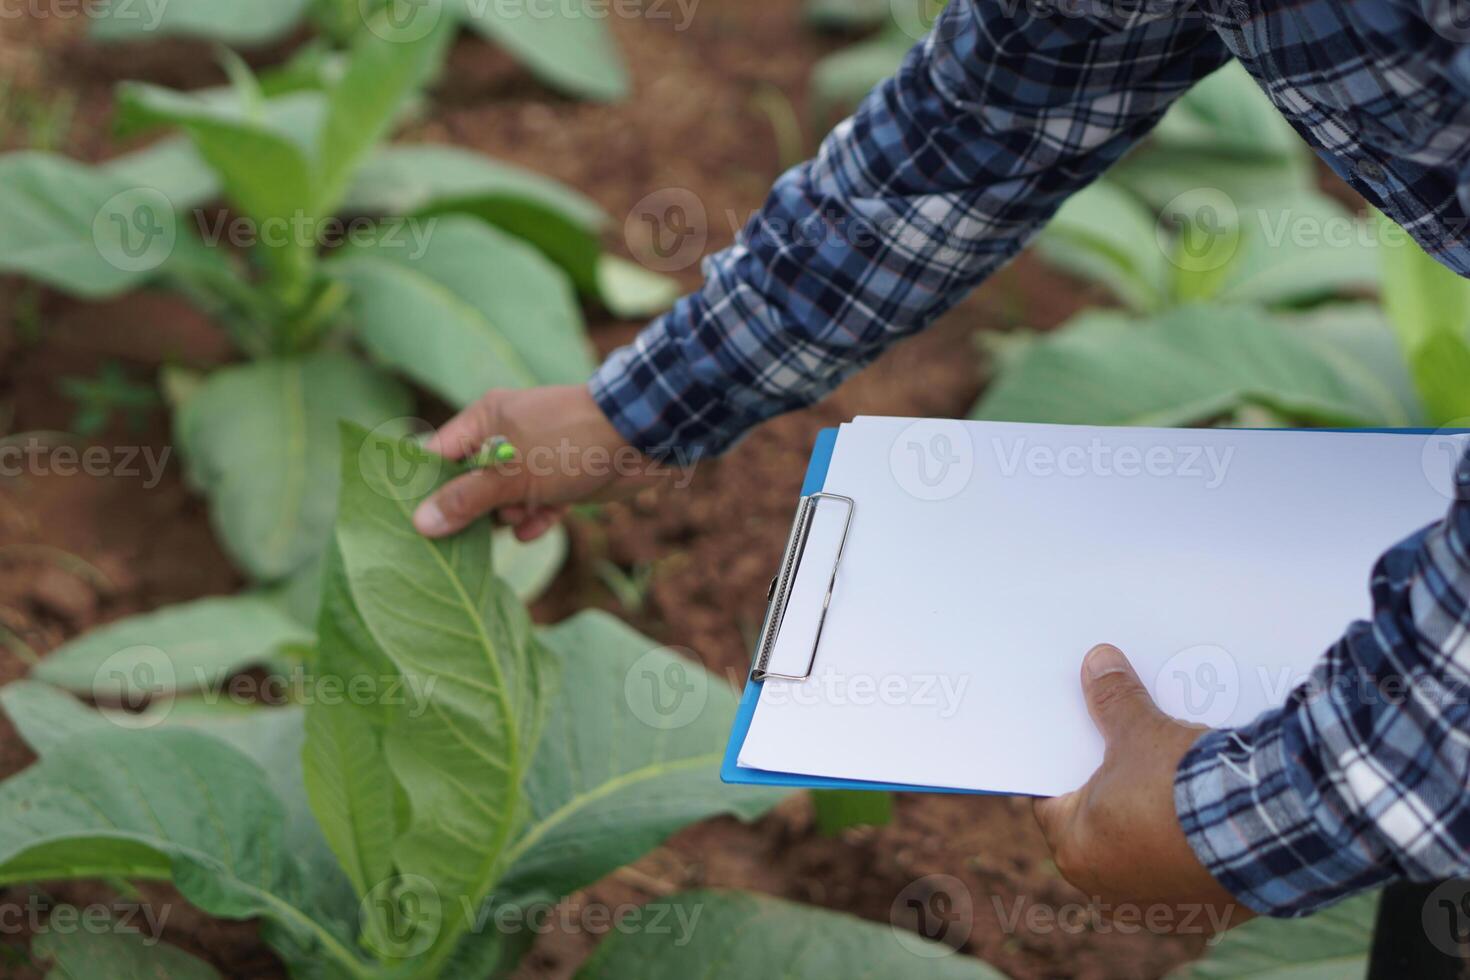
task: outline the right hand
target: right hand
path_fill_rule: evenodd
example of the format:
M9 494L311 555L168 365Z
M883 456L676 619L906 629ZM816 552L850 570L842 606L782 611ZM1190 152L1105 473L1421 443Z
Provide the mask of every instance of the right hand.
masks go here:
M674 470L634 449L609 422L584 385L571 385L517 390L492 390L443 425L425 445L429 450L454 460L473 456L490 436L504 435L518 450L513 462L468 473L450 481L422 503L414 514L414 526L424 535L436 538L453 534L494 510L522 542L537 538L559 522L569 504L622 498L672 477Z

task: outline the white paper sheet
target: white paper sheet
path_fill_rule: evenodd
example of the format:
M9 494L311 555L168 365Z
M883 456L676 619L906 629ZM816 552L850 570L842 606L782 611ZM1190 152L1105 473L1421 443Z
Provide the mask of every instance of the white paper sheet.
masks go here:
M812 676L804 682L766 681L738 761L743 766L810 775L1042 795L1065 792L1083 783L1101 759L1102 743L1084 708L1079 679L1080 658L1098 641L1121 646L1167 713L1213 726L1239 724L1281 701L1351 621L1369 614L1368 578L1373 562L1389 546L1447 512L1456 454L1466 437L1227 430L1128 429L864 418L841 428L824 488L857 500ZM824 560L803 562L770 666L781 673L804 668L842 508L821 504L809 543Z

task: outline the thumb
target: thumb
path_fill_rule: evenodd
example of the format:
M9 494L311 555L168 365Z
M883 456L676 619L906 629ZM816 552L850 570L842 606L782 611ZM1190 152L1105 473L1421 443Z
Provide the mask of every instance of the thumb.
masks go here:
M1151 697L1125 656L1118 648L1108 644L1092 647L1084 659L1082 669L1082 684L1089 712L1109 747L1139 724L1160 714Z

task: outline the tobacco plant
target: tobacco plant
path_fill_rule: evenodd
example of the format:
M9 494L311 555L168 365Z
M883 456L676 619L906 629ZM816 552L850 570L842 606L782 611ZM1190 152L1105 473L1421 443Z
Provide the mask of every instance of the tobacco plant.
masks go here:
M381 13L398 22L442 20L455 32L462 26L506 50L540 79L570 96L609 101L628 95L628 73L607 26L607 14L580 0L559 0L553 3L529 0L256 0L247 4L230 0L105 0L92 6L91 36L99 41L124 42L159 37L183 37L247 48L282 42L308 24L318 36L305 47L308 54L324 55L339 47L350 47Z
M598 238L607 218L593 203L551 180L445 146L379 145L420 90L449 32L443 23L426 32L385 19L361 36L335 74L259 80L233 60L231 88L191 94L131 83L119 92L118 118L126 131L167 127L183 133L97 168L41 152L0 155L0 271L16 272L76 297L105 300L144 287L179 292L224 329L246 361L201 373L172 369L162 378L187 478L210 499L213 526L232 560L277 601L255 595L199 601L107 627L54 653L44 668L50 679L77 690L108 651L140 643L180 650L214 677L272 655L313 621L320 557L334 518L338 419L399 428L415 405L403 376L458 407L490 388L581 382L593 366L577 299L578 291L625 315L649 312L671 299L669 282L602 253ZM506 552L532 564L525 591L543 581L563 539L555 535L545 545ZM348 240L329 250L318 246L335 227ZM198 210L219 197L226 211Z
M220 919L259 919L262 937L297 976L340 978L488 977L512 967L533 934L497 929L495 910L560 897L635 859L686 823L721 812L753 819L780 798L776 792L723 786L716 775L735 704L725 684L601 613L584 613L549 629L535 629L508 585L494 574L491 531L483 524L444 542L421 538L409 523L413 504L460 470L405 441L347 428L342 441L340 506L326 564L324 600L297 705L222 712L163 697L137 713L104 696L97 711L36 680L17 682L0 692L10 719L41 760L0 785L0 884L82 878L172 882L184 899ZM650 694L626 680L637 668L659 673L676 661L697 675L705 706L686 726L660 727ZM156 650L119 671L127 694L157 694L156 678L180 667Z

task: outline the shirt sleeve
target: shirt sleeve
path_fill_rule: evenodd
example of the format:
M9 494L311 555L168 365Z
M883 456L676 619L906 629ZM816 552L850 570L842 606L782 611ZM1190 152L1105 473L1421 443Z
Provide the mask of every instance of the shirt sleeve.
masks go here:
M594 397L620 433L645 452L720 453L756 422L814 402L897 340L923 328L1024 246L1069 195L1086 186L1150 129L1175 98L1230 57L1222 41L1188 0L1118 5L1092 0L952 0L924 41L910 52L897 75L880 85L825 140L815 158L784 173L733 246L705 260L706 284L610 356L589 384Z
M1468 452L1455 471L1453 501L1446 519L1390 549L1376 565L1371 578L1373 618L1352 625L1281 708L1267 712L1240 729L1211 731L1189 750L1176 773L1175 802L1182 827L1197 856L1225 888L1258 913L1281 916L1304 915L1356 892L1402 877L1425 882L1470 874L1470 648L1470 456Z

